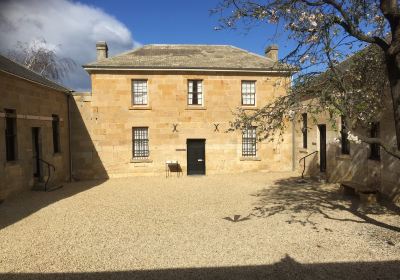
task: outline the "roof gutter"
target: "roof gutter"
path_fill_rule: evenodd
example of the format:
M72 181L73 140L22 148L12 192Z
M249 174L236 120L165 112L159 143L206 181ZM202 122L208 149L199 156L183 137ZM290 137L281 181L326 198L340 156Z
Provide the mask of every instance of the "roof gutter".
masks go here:
M130 67L124 68L102 67L97 67L83 66L84 69L89 72L92 71L166 71L175 72L179 71L190 72L223 72L254 73L294 73L297 71L291 69L279 70L268 70L246 69L222 69L200 68L128 68Z

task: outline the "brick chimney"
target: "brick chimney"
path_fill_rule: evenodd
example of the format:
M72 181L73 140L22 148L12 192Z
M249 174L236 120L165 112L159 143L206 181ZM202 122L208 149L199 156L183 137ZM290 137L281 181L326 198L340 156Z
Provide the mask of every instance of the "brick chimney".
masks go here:
M274 44L270 45L265 49L265 56L271 59L275 62L279 61L278 60L278 52L279 48L278 45Z
M106 42L104 41L99 41L96 43L97 61L102 60L108 58L108 47Z

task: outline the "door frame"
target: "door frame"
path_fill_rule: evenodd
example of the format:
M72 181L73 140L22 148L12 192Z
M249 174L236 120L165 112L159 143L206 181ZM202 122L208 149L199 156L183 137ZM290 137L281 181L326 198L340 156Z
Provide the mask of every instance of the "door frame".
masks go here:
M33 172L33 176L36 178L41 179L43 173L42 172L42 167L39 159L41 158L42 149L41 136L41 128L39 127L33 127L31 128L32 134L32 146ZM36 169L36 174L35 172Z
M318 125L319 137L319 150L320 158L319 156L320 166L320 172L324 172L325 173L327 169L327 147L326 128L326 124L320 124ZM321 128L323 128L323 133L321 132ZM323 140L325 141L322 141L323 138ZM323 143L323 142L324 142L324 146Z
M186 141L186 166L187 164L186 171L186 175L192 176L193 175L206 175L206 139L204 138L187 138ZM188 143L191 141L201 141L203 142L204 150L204 173L202 174L189 174L189 152Z

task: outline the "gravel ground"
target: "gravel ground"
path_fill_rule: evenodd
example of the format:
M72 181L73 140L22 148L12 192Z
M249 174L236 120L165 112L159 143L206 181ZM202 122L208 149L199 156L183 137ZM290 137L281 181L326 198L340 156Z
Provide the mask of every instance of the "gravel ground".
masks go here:
M367 208L359 205L356 200L341 196L336 185L312 183L298 184L292 173L258 173L250 174L220 175L176 178L150 177L114 179L106 181L76 182L52 192L28 192L0 203L0 279L400 279L400 218L398 208L376 207Z

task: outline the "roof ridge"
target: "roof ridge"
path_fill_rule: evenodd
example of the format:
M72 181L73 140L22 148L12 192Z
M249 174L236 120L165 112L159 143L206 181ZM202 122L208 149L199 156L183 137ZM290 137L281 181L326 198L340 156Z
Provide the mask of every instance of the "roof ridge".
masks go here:
M230 46L230 47L240 50L254 56L268 60L271 62L275 63L276 62L272 59L268 57L264 56L261 55L253 52L251 52L247 50L231 45Z

